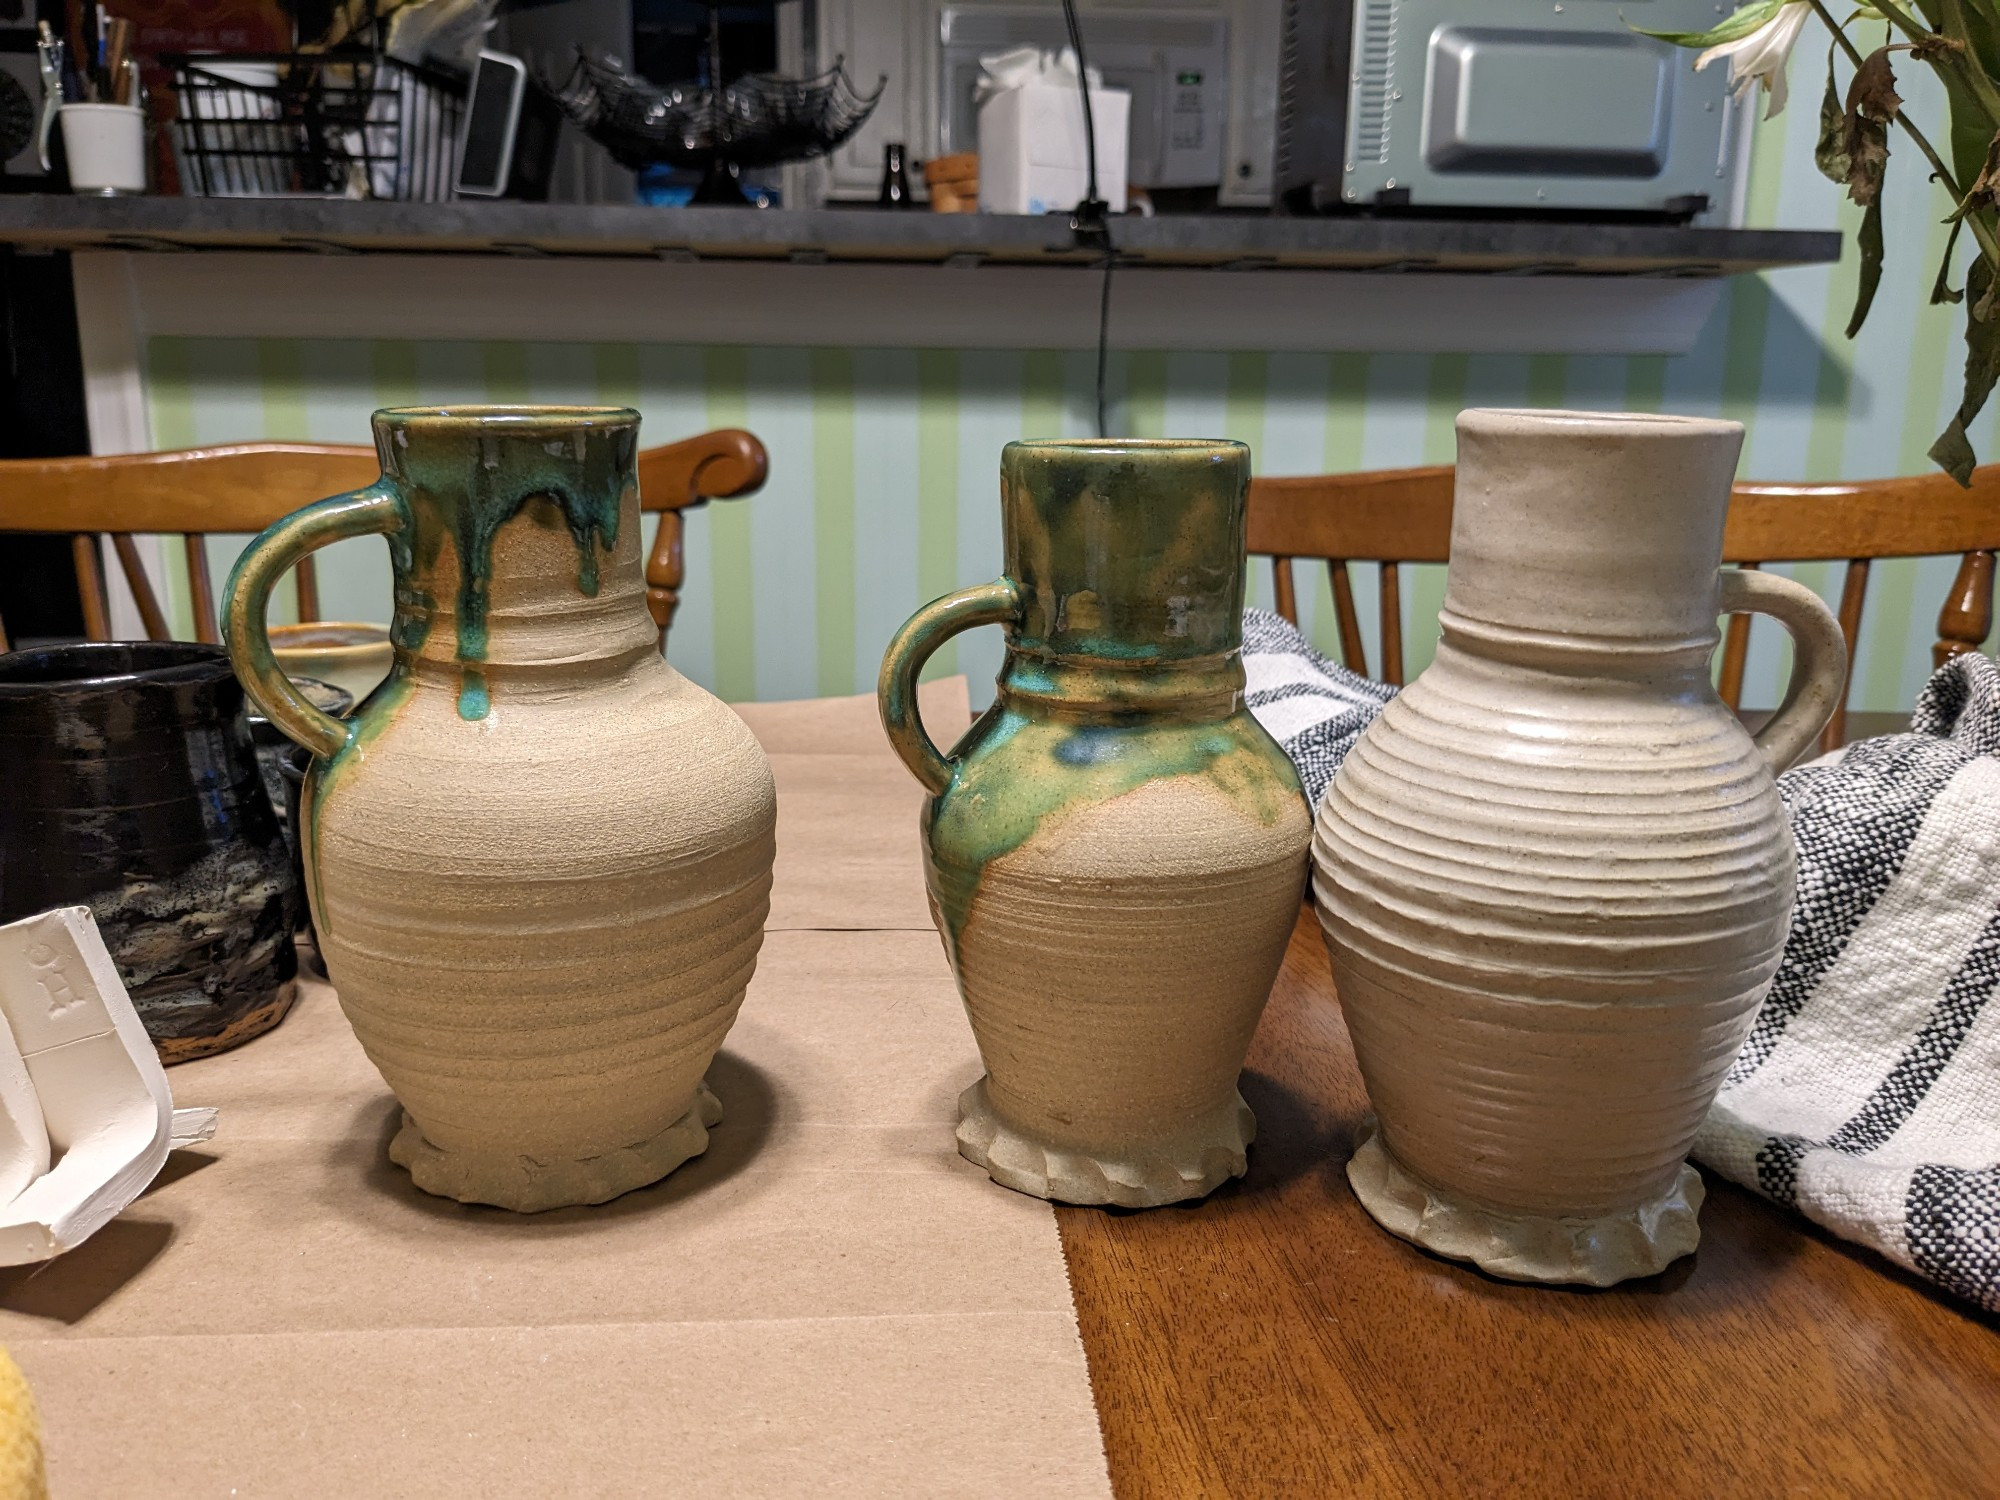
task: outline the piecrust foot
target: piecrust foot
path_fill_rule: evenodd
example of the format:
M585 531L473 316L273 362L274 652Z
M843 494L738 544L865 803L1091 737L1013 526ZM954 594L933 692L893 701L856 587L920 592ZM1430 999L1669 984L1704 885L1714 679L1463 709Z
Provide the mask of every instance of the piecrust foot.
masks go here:
M1097 1156L1035 1140L994 1111L984 1077L960 1095L959 1154L986 1170L995 1182L1026 1194L1069 1204L1149 1207L1204 1197L1216 1187L1247 1170L1246 1149L1255 1136L1255 1117L1239 1094L1232 1093L1230 1105L1216 1117L1209 1128L1154 1149L1137 1150L1116 1156Z
M1659 1198L1630 1210L1599 1217L1553 1217L1505 1214L1459 1198L1420 1179L1403 1166L1384 1145L1377 1120L1371 1115L1363 1123L1359 1144L1346 1169L1351 1188L1367 1212L1385 1229L1441 1256L1468 1261L1495 1276L1514 1280L1604 1286L1656 1274L1699 1245L1698 1213L1706 1192L1697 1170L1684 1162L1673 1186Z
M525 1213L604 1202L657 1181L707 1149L710 1128L721 1120L721 1104L704 1082L698 1085L692 1108L661 1133L645 1141L587 1159L543 1161L519 1153L443 1151L429 1142L407 1112L389 1150L391 1160L407 1168L419 1189L462 1202L487 1204Z

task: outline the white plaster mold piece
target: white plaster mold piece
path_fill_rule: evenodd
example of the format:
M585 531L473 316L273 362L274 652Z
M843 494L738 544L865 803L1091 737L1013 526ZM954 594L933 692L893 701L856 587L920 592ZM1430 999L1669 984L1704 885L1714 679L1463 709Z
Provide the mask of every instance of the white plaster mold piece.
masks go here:
M61 907L0 928L0 1071L1 1190L12 1189L0 1204L0 1264L23 1264L51 1258L82 1243L131 1203L157 1175L177 1134L205 1139L202 1120L177 1121L164 1071L109 956L88 908ZM206 1134L213 1131L213 1111L187 1111L190 1116L207 1115ZM39 1169L20 1182L21 1167L38 1162Z

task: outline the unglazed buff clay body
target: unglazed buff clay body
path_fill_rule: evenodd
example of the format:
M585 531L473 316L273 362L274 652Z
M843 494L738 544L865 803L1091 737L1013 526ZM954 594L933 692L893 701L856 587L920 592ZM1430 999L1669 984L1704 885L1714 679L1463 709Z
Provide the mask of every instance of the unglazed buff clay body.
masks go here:
M230 588L230 644L240 672L272 720L317 753L301 806L304 859L322 953L355 1032L406 1110L389 1152L427 1192L521 1210L600 1202L655 1180L704 1149L721 1108L702 1080L741 1004L761 943L774 855L775 791L766 759L738 716L663 661L645 603L634 462L638 416L618 410L471 408L377 413L384 480L281 521L247 553ZM372 530L387 533L397 571L396 666L350 727L310 710L271 663L260 622L271 581L311 545Z

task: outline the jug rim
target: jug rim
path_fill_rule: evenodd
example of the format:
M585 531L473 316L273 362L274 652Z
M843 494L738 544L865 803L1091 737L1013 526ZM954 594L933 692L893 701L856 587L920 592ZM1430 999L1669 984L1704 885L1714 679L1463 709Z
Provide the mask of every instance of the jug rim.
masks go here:
M1011 448L1082 451L1185 450L1248 450L1248 445L1236 440L1221 438L1079 438L1044 438L1011 440L1003 446Z
M74 642L26 648L0 655L0 698L31 696L61 690L99 689L141 682L151 685L193 684L234 676L225 651L218 645L179 641L114 641L110 642Z
M1458 429L1485 432L1533 431L1539 434L1569 433L1636 437L1648 435L1647 428L1659 435L1741 435L1743 424L1727 419L1652 412L1626 412L1545 408L1474 407L1462 410L1455 421Z
M489 427L496 424L524 427L618 427L638 424L641 413L630 407L602 405L509 404L469 403L400 406L376 409L372 419L376 424L394 427Z

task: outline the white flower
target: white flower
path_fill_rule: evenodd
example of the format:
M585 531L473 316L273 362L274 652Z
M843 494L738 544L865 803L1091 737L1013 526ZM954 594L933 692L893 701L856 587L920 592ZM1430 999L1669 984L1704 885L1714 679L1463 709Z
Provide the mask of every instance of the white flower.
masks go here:
M1791 52L1812 11L1806 0L1784 0L1768 20L1743 36L1710 47L1697 57L1694 67L1698 72L1719 58L1728 57L1730 66L1729 90L1739 95L1761 82L1770 93L1765 119L1773 118L1783 110L1787 100L1787 67Z

